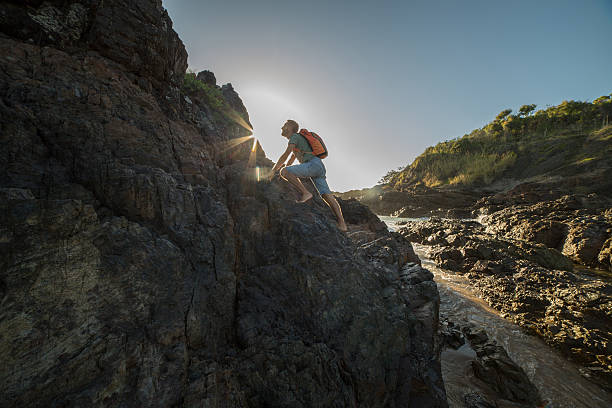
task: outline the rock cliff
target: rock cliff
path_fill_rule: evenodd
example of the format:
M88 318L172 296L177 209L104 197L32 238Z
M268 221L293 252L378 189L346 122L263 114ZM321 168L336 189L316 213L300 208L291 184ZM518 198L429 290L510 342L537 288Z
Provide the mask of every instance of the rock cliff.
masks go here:
M363 206L353 201L341 202L352 231L347 235L336 229L330 210L317 198L306 204L295 204L292 190L281 181L257 182L257 168L271 165L260 146L249 137L248 115L232 85L217 87L211 73L200 75L224 97L223 110L212 106L205 95L181 90L187 54L159 0L109 0L37 1L0 1L0 305L0 406L268 407L275 406L446 407L436 337L439 297L430 273L421 268L406 239L382 227Z

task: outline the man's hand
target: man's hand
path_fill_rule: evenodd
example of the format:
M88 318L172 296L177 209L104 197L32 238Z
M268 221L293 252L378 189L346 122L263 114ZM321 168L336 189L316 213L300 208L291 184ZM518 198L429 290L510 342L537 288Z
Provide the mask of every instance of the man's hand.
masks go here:
M268 181L268 182L272 180L275 176L278 173L275 171L272 170L274 169L269 169L264 177L264 180Z
M268 174L264 177L267 181L271 181L275 176L279 175L281 170L287 165L283 164L276 170L273 168L268 171Z

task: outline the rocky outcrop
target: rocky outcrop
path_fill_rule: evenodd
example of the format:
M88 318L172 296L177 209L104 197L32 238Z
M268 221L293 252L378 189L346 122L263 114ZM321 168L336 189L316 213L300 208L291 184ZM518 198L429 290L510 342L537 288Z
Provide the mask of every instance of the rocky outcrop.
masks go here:
M554 201L544 201L530 205L521 205L505 207L481 218L488 232L502 236L521 240L536 244L538 243L558 250L568 257L579 263L589 266L612 270L609 254L609 242L612 237L612 213L609 209L607 200L594 194L586 196L564 196Z
M442 357L442 364L450 402L454 402L455 406L461 401L465 407L490 407L505 406L528 407L541 406L542 402L537 389L525 373L508 355L505 349L492 340L483 329L477 329L470 325L461 326L443 317L440 327L443 352Z
M416 222L409 222L399 230L400 234L411 241L434 246L430 252L431 258L442 267L455 271L466 273L476 270L483 273L492 273L501 275L509 274L523 266L539 266L551 269L572 270L572 262L556 250L510 238L500 238L492 234L487 233L482 225L474 221L450 220L433 217L426 221Z
M197 74L197 79L205 84L212 86L216 86L216 78L213 72L207 70L203 70Z
M248 113L245 106L243 105L242 101L238 95L235 91L231 83L229 83L222 86L221 89L223 95L225 99L231 108L236 112L244 119L248 122L249 120Z
M0 275L1 318L0 323L0 406L290 406L294 407L335 406L446 406L436 343L438 293L431 275L419 266L406 239L375 224L372 214L356 203L342 204L355 239L337 229L327 206L318 197L305 204L296 204L290 187L282 181L257 182L256 168L271 165L259 146L253 152L250 131L225 112L213 109L195 95L181 94L175 83L184 73L186 53L159 1L137 0L128 1L2 2L1 4L0 71ZM228 104L241 114L247 114L238 96L230 86L222 90Z
M161 93L168 92L168 86L178 86L182 82L187 63L187 54L183 44L172 27L172 23L160 0L131 0L127 1L111 0L29 0L25 2L19 1L4 1L0 6L0 26L4 34L27 43L39 46L51 46L73 55L99 55L121 65L121 72L149 92L153 88Z
M474 203L482 197L483 193L460 190L446 190L431 188L419 185L399 192L384 186L376 186L370 189L342 193L341 197L345 199L355 198L365 205L377 214L409 218L427 217L433 215L437 216L463 218L471 218Z
M429 256L440 266L465 275L487 303L498 310L506 317L533 333L540 335L545 341L584 366L589 374L609 384L612 367L609 350L612 338L608 329L612 323L612 286L606 280L573 272L572 263L557 251L540 244L532 244L521 240L500 237L486 232L485 227L476 222L445 220L432 218L428 221L412 222L398 231L409 240L429 245Z
M471 347L475 352L477 357L472 363L472 369L475 376L489 386L498 395L503 399L529 406L536 406L540 404L541 400L538 390L530 381L524 371L511 360L503 347L499 346L494 340L490 340L484 330L473 330L469 328L465 328L464 332Z

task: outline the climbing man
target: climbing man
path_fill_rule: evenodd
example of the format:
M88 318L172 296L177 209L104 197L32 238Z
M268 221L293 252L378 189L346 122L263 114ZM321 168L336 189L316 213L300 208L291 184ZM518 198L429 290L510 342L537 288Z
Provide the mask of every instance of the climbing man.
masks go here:
M305 131L303 130L298 134L299 124L293 120L287 120L281 129L281 135L288 139L288 147L273 167L269 177L272 178L276 172L280 170L280 176L287 181L299 191L302 197L295 202L304 203L313 197L311 193L307 190L300 180L300 178L310 178L315 186L321 197L332 210L337 219L339 230L346 232L347 228L340 206L330 190L326 180L326 170L321 158L313 154L313 150L306 137L301 134ZM291 165L297 157L300 164L296 165ZM286 165L285 162L291 153L293 153Z

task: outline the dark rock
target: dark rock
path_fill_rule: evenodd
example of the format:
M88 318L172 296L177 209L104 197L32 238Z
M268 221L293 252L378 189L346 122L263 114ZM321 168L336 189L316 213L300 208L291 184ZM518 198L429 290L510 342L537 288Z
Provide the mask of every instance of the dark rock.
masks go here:
M444 190L418 185L402 191L397 191L384 186L377 186L370 189L348 192L341 194L342 199L356 198L377 214L409 218L427 217L433 215L437 215L445 217L470 217L473 205L482 197L481 193L464 190Z
M428 221L417 221L409 223L397 231L403 236L411 241L429 245L436 244L431 254L432 258L439 263L451 260L456 266L450 269L460 272L468 272L479 261L500 261L506 259L524 259L536 265L551 268L569 270L573 267L572 262L556 250L514 239L500 239L487 232L483 226L478 223L470 221L444 220L432 216Z
M375 215L365 206L356 200L352 199L345 200L340 198L337 198L342 210L345 220L349 223L358 225L359 224L365 224L369 230L376 232L380 232L388 230L386 224Z
M495 341L489 340L487 334L482 330L473 331L466 327L464 332L470 345L477 355L477 360L472 362L472 368L476 377L490 386L501 398L512 401L532 406L537 405L541 402L538 390L530 381L524 371L509 358L503 347L497 345Z
M216 86L216 78L213 72L207 70L203 70L197 74L196 78L206 84L212 86Z
M95 51L105 57L122 65L126 71L150 80L156 88L163 94L169 83L177 86L182 83L183 77L187 64L187 54L183 44L172 27L172 23L160 0L132 0L128 1L108 0L54 0L41 2L31 2L27 8L24 4L15 5L5 1L0 4L0 25L2 32L14 38L42 45L50 45L72 53L77 52Z
M605 280L581 275L572 271L574 265L556 250L514 238L492 234L490 227L467 221L447 220L432 217L429 221L411 222L397 232L411 241L427 244L433 241L443 243L431 246L429 256L440 267L464 274L487 303L527 330L542 337L545 341L585 367L597 367L592 376L602 383L609 383L611 362L607 344L612 342L611 334L607 327L611 325L610 308L612 301L612 286ZM441 239L429 240L433 236L446 236L446 245Z
M602 246L601 250L598 255L598 259L599 263L605 265L610 265L612 268L612 237L611 237L606 240L606 241Z
M581 196L572 196L564 196L552 201L545 201L525 206L513 206L504 208L483 217L482 221L486 226L486 231L509 238L522 240L532 243L540 243L550 248L554 248L576 261L585 265L611 269L612 265L604 255L599 260L599 253L603 250L607 240L612 236L612 219L606 216L607 202L595 195Z
M159 1L133 0L128 2L92 1L1 3L3 34L0 38L0 214L0 294L3 306L0 327L0 393L3 406L195 406L224 404L228 406L447 406L437 347L438 291L430 275L418 267L409 242L374 223L375 216L353 203L346 213L364 222L349 225L353 233L370 239L359 241L337 230L330 209L317 197L305 204L296 204L290 186L282 181L257 182L255 166L271 165L261 148L252 153L248 127L174 86L184 73L186 53ZM236 92L228 85L222 92L247 123L249 117ZM86 7L87 27L83 32L69 14L77 3ZM4 25L11 18L23 18L14 24Z
M455 349L455 350L462 346L465 342L464 336L459 327L452 322L445 318L440 324L440 333L441 347L445 347Z
M229 106L233 108L235 112L236 112L245 120L248 125L248 129L249 131L252 127L249 121L248 113L246 109L238 95L235 91L230 83L229 83L222 86L221 89L223 95Z
M481 395L475 392L469 392L464 397L465 408L496 408L496 405L492 404L485 398Z

